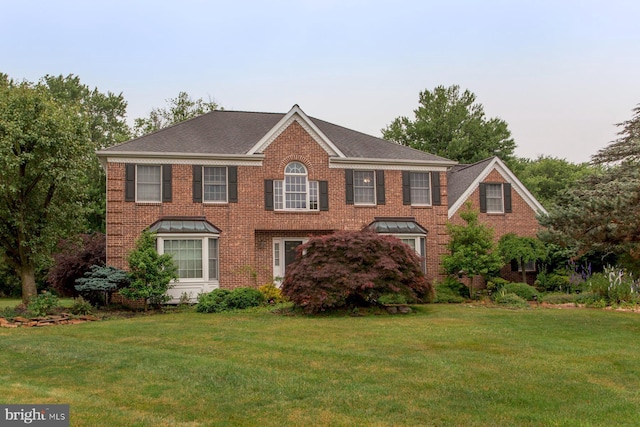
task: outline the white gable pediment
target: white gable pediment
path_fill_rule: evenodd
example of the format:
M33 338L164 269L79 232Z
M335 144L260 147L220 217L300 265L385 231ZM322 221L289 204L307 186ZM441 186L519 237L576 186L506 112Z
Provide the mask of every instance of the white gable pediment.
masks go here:
M325 151L329 156L336 157L346 157L333 143L312 121L300 108L296 103L291 109L275 126L271 129L246 153L250 155L264 152L267 147L294 122L298 122L311 136Z

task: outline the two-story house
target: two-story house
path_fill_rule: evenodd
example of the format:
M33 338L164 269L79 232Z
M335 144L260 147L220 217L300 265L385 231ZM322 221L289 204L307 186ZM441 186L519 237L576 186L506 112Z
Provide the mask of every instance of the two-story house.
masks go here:
M414 248L423 260L423 268L428 278L433 279L439 275L439 263L447 244L446 226L449 216L448 173L456 162L310 117L296 105L286 114L228 111L214 111L159 131L97 152L107 174L107 264L126 269L126 257L141 232L148 228L157 233L158 252L172 254L179 267L179 282L170 292L175 302L184 292L192 298L219 287L258 286L284 276L287 266L295 258L295 248L310 237L340 230L360 230L368 226L378 232L395 235Z

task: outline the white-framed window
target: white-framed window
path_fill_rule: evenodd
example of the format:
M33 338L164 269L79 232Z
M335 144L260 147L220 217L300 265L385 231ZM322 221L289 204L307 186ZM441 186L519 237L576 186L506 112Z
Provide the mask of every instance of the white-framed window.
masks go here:
M432 204L431 193L430 172L410 172L410 178L411 204L421 206L429 206Z
M274 210L303 211L319 211L318 181L309 181L306 167L300 162L295 161L288 164L285 168L285 179L273 181Z
M211 167L205 166L203 169L203 201L206 203L226 203L228 199L228 191L227 187L228 183L227 171L227 167Z
M158 252L161 254L167 253L172 255L178 267L178 276L180 282L186 282L193 281L202 282L217 281L219 278L219 249L218 238L209 236L195 235L164 234L157 237Z
M401 241L411 247L421 260L421 266L424 274L426 271L426 239L424 235L403 235L394 235Z
M525 272L534 272L537 270L535 261L530 261L525 263ZM520 263L518 263L518 271L522 273L522 269Z
M487 213L504 213L503 189L503 185L500 183L486 183L486 201Z
M162 196L161 186L162 181L162 169L160 165L150 165L136 164L136 202L162 202Z
M354 204L359 205L376 205L375 180L375 173L371 170L353 170L353 176Z

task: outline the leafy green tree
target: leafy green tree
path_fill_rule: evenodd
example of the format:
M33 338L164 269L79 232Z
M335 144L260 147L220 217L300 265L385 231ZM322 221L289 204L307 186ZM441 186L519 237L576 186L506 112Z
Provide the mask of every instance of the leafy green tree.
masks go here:
M194 100L185 92L180 92L177 98L171 98L167 100L168 107L164 108L153 108L148 117L135 119L134 124L134 135L141 136L181 122L189 119L220 108L218 104L212 100L204 101L200 98Z
M78 76L72 74L65 76L60 75L56 76L47 75L42 79L42 83L47 86L54 99L63 104L77 107L86 121L90 135L90 139L94 146L94 151L108 147L127 140L132 136L131 131L126 120L127 103L122 94L116 94L109 91L105 93L101 92L96 88L92 89L82 83ZM105 232L106 216L106 176L95 154L93 153L89 167L85 169L85 178L87 186L87 232L97 231Z
M463 163L473 163L492 156L498 156L504 161L511 159L516 145L506 122L498 118L486 118L482 104L476 103L476 95L467 90L461 93L458 85L448 87L438 86L432 91L426 90L419 93L419 106L414 112L415 118L398 117L386 128L382 130L383 138L411 147Z
M519 236L513 233L509 233L502 236L498 243L498 252L502 257L505 263L509 263L513 260L517 261L522 273L522 283L527 283L525 265L529 262L535 262L544 259L547 254L547 250L545 246L538 238Z
M509 164L510 169L515 173L518 178L535 197L541 203L547 208L551 207L557 200L560 194L569 188L576 184L576 182L594 171L596 169L587 163L574 164L564 159L548 156L539 156L536 160L521 158L513 159Z
M459 214L466 224L460 225L451 223L447 223L447 232L450 238L447 248L449 253L443 256L442 263L443 270L451 276L465 275L471 278L479 275L485 277L495 274L504 264L496 250L493 238L493 229L478 222L478 212L472 209L468 202L465 209ZM472 279L469 285L470 296L473 297Z
M625 256L636 262L640 259L640 105L634 109L634 117L617 125L623 128L619 133L619 138L592 157L592 163L601 168L595 172L582 179L560 196L556 206L547 215L540 217L540 221L547 229L545 239L567 247L575 248L579 256L592 251L611 252Z
M25 302L36 294L35 272L37 267L46 264L59 239L78 231L84 223L87 183L83 173L89 166L93 151L86 122L77 105L67 105L56 102L45 84L25 82L16 83L5 75L0 75L0 219L0 254L8 265L13 268L21 279L22 297Z
M136 300L140 299L144 300L144 308L146 312L149 305L158 306L167 302L170 298L166 293L172 286L172 282L178 279L178 270L171 255L167 254L160 255L157 251L155 234L145 230L136 242L134 250L128 256L129 273L131 278L130 285L120 291L121 295L129 299Z

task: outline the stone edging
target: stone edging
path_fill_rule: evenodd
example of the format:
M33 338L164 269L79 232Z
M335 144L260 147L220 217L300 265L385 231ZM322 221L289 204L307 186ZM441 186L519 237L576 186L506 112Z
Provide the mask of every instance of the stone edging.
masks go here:
M63 313L59 315L52 315L44 317L25 318L21 316L17 316L10 320L0 316L0 327L8 328L27 327L36 327L60 325L73 324L78 324L93 321L97 321L100 319L93 316L87 315L73 316L67 313Z

